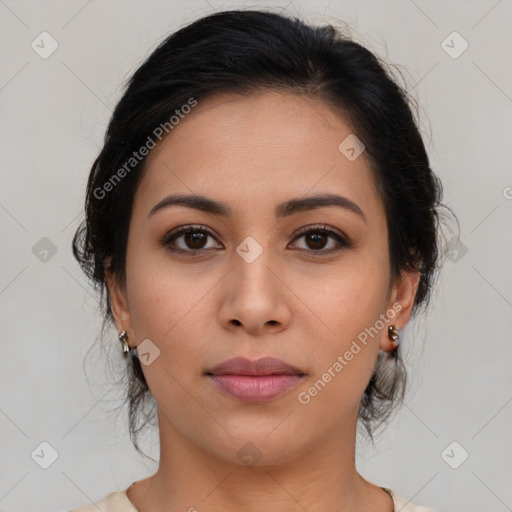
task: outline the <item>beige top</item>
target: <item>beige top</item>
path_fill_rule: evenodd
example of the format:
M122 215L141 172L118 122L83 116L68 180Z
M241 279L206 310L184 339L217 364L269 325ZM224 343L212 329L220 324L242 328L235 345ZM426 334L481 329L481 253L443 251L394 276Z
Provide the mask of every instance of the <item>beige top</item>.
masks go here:
M94 504L67 511L70 512L98 512L99 509L102 512L138 512L138 511L127 497L126 490L123 491L113 492ZM435 512L434 510L429 508L412 504L406 499L389 488L381 487L384 490L392 497L394 504L394 508L395 512Z

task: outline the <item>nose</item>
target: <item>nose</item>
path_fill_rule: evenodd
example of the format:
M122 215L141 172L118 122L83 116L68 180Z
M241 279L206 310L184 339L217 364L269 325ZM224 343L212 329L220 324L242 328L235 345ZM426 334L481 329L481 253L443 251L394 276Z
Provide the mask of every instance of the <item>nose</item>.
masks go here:
M279 270L276 263L271 261L267 256L271 251L266 250L254 261L249 263L237 255L233 267L226 277L225 287L223 291L222 304L219 312L221 324L228 330L244 330L247 334L258 335L277 333L287 328L290 322L291 314L288 302L288 298L293 295L285 282L285 278Z

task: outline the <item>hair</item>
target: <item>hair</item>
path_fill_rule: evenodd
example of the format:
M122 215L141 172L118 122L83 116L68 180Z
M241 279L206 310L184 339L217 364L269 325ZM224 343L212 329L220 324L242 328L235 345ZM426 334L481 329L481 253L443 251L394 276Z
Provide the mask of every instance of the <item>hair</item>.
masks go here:
M158 126L168 126L169 117L193 99L199 103L207 97L223 93L249 95L272 90L320 98L341 115L365 146L364 157L368 159L385 206L387 221L391 275L397 278L402 270L421 273L411 314L428 305L440 260L439 221L443 186L431 169L425 147L411 107L415 102L398 82L381 59L332 25L312 26L299 19L266 11L250 10L230 10L209 15L195 21L167 37L140 66L129 80L108 124L103 147L92 165L86 188L85 217L73 237L73 253L85 273L99 292L103 317L103 329L114 320L106 280L107 270L121 283L125 283L125 265L128 232L133 201L144 169L146 157L133 161L133 152L146 144ZM372 430L386 421L394 408L403 402L406 384L406 372L399 348L390 353L379 353L374 371L360 403L358 417L373 442ZM148 401L154 401L143 374L139 359L132 352L127 365L129 421L130 439L139 453L138 435L151 417L141 413Z

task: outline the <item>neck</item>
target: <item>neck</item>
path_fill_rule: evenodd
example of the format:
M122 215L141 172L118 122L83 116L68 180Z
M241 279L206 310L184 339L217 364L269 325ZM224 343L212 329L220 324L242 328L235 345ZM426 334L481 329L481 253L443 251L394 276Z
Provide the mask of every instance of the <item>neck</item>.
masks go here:
M140 512L208 511L283 512L291 512L301 509L310 512L321 511L352 512L372 509L378 501L382 511L393 511L392 499L381 489L362 478L357 472L355 466L355 445L356 421L347 421L329 436L316 440L309 446L303 446L291 454L285 454L279 457L265 457L265 453L277 453L277 446L273 450L270 442L255 465L247 466L237 460L230 460L208 451L184 436L159 413L160 453L159 468L155 474L131 486L127 494L130 500ZM233 442L234 453L238 452L244 443Z

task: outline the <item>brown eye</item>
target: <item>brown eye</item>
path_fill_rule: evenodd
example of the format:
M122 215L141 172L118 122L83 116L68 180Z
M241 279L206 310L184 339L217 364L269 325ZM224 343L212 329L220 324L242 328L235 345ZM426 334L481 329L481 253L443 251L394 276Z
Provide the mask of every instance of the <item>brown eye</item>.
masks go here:
M203 249L207 239L209 235L202 232L190 232L183 235L184 242L186 246L192 249Z
M327 228L324 226L314 228L307 228L302 230L295 239L296 241L304 237L305 246L300 249L314 253L316 252L320 255L330 254L342 250L340 249L352 247L349 240L337 232ZM331 246L324 250L330 239L334 241Z
M205 252L203 251L213 248L211 247L207 247L208 239L211 238L215 239L214 235L207 229L200 227L189 226L182 226L172 231L163 238L161 242L163 246L167 247L174 252L188 253Z
M324 248L329 238L328 234L317 232L310 232L305 235L305 239L308 246L313 249L318 250Z

